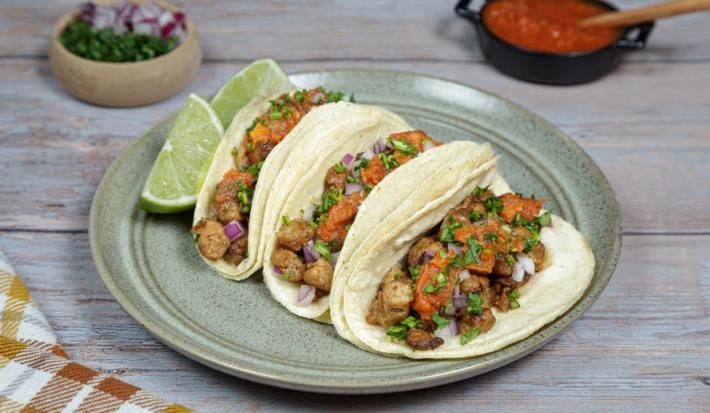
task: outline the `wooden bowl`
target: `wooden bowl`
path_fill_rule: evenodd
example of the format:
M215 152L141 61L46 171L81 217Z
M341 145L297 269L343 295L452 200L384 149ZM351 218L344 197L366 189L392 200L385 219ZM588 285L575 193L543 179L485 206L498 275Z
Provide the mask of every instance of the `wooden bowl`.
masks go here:
M201 61L201 50L195 28L189 17L185 19L187 38L171 52L156 58L140 62L112 63L94 61L80 57L67 50L59 40L59 36L68 24L78 16L78 10L63 16L54 26L49 53L50 65L54 74L64 88L72 95L82 100L102 106L121 107L137 106L157 102L175 94L184 88L196 74ZM154 1L163 8L175 13L178 9L172 5L161 1Z

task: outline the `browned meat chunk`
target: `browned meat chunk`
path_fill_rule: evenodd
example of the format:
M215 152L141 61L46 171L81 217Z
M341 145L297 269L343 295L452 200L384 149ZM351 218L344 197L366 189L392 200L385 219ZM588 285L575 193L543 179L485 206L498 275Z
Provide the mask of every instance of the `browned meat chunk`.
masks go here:
M235 199L226 202L218 206L215 203L215 212L218 218L221 223L226 224L233 221L238 221L243 222L248 216L244 216L241 211L242 207L241 203Z
M333 272L333 267L327 259L320 257L313 263L307 264L307 268L303 276L303 281L307 284L325 292L329 292L331 287Z
M265 160L268 155L278 142L265 141L261 141L255 144L253 151L248 151L249 163L251 165L257 164L261 161Z
M305 267L298 256L294 252L281 248L277 248L272 255L272 262L274 266L278 267L282 274L282 276L293 282L298 282L302 280Z
M340 191L344 191L346 184L347 175L345 172L341 173L337 172L333 166L327 172L325 180L325 186L327 191L334 190Z
M300 250L314 235L315 231L304 219L300 218L289 220L289 223L281 226L277 233L277 237L280 248L281 247L295 252Z
M482 194L478 196L474 195L470 196L474 204L475 203L483 204L486 199L492 196L494 196L494 194L491 190L487 189L482 192Z
M431 332L417 328L408 330L406 338L406 343L412 348L416 350L427 350L434 349L440 346L444 343L444 340L436 336Z
M240 264L247 256L248 245L248 241L247 236L242 236L231 243L231 244L225 256L225 259L236 265Z
M199 236L197 243L200 253L206 258L212 260L217 260L223 257L230 246L229 238L224 233L224 228L218 221L203 219L196 224L192 231Z
M461 292L466 295L472 292L481 292L488 288L490 282L488 278L483 276L471 275L470 277L461 282L460 287Z
M545 253L545 248L542 243L538 243L532 248L528 254L533 261L535 265L535 271L537 272L542 270L543 268Z
M476 216L473 218L479 218L474 220L477 221L486 217L486 210L485 206L481 203L474 203L470 206L469 213L469 218L472 218L472 216Z
M501 290L495 302L495 307L499 309L499 310L503 312L507 312L510 308L510 303L509 294L511 290L508 286L501 289Z
M403 273L399 266L394 266L381 283L379 292L376 298L371 305L367 318L367 322L371 324L378 324L387 329L390 325L395 324L403 320L409 315L410 311L409 303L413 300L413 289L411 280Z
M464 206L459 206L449 211L442 222L451 223L450 217L454 219L454 220L462 225L470 224L469 217L468 219L469 209ZM440 230L439 237L441 237L441 228Z
M439 251L445 249L442 243L430 237L425 237L416 242L408 254L408 263L411 268L418 265L427 260L423 256L425 253L427 258L432 258L437 255Z
M493 269L492 273L497 276L502 277L508 277L512 276L513 270L513 265L509 264L507 258L507 254L502 254L500 253L496 255L496 260Z
M468 314L464 315L457 325L458 333L462 335L467 333L471 328L478 327L481 334L491 329L495 323L496 320L491 310L488 309L484 309L481 315L474 315Z

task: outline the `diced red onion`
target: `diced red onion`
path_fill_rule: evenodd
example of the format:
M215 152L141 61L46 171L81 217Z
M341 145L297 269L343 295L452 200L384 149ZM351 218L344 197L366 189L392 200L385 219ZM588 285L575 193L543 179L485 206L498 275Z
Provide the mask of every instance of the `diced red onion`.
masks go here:
M158 36L167 39L175 35L181 43L186 37L184 13L165 10L155 3L143 3L138 5L128 2L124 2L114 6L98 5L94 3L85 3L80 6L79 19L88 23L97 29L110 29L119 35L130 30L134 33Z
M320 257L320 253L315 249L315 242L311 239L303 246L304 259L306 263L311 263L316 261Z
M346 153L343 157L342 159L342 163L348 168L352 168L355 157L351 154L350 153Z
M246 232L245 228L237 221L232 221L224 226L224 232L231 242L243 236Z
M447 246L448 250L453 252L457 255L459 255L461 252L461 248L457 245L453 243L448 243Z
M374 153L372 150L368 149L362 153L362 158L369 160L370 160L374 157Z
M461 284L457 283L454 290L453 295L454 296L456 296L461 295L460 290L460 285Z
M424 152L434 148L434 147L437 147L431 139L427 139L424 143L423 146L423 150Z
M381 139L378 139L375 143L373 147L373 150L374 154L378 154L383 152L385 149L385 148L384 144Z
M315 297L316 288L305 284L302 284L299 289L298 300L296 305L301 306L306 306L312 303Z
M387 142L384 146L385 150L388 151L393 149L393 146L388 143Z
M421 264L422 264L430 260L430 259L434 258L435 255L428 251L425 251L420 257L418 261L420 265Z
M455 319L451 319L449 324L448 326L449 332L452 337L456 336L458 332L457 331L457 324Z
M442 328L437 328L434 333L438 337L446 341L447 340L455 336L456 336L457 332L456 327L456 323L455 319L449 319L449 323L446 327Z
M362 191L364 188L361 184L346 183L345 190L345 195L349 195L356 192Z
M278 266L274 266L273 268L273 272L278 276L280 276L282 275L282 271L281 270Z
M469 270L465 269L459 272L459 281L462 282L467 279L470 278L471 274L470 274Z
M455 309L459 309L466 308L467 306L467 297L464 295L455 295L457 296L452 296L452 304Z

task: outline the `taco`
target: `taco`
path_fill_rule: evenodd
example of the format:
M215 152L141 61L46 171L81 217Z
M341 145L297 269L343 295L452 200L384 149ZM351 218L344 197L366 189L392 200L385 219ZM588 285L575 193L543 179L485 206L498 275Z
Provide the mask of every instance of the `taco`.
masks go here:
M436 178L453 189L444 195L431 192L423 187L412 193L399 193L400 199L415 198L420 204L402 208L382 221L354 253L359 259L353 259L336 274L339 284L331 294L331 316L339 334L363 349L387 355L437 359L470 357L494 351L527 337L568 310L581 296L591 282L595 263L591 248L583 236L570 224L543 209L544 200L513 193L505 182L493 167L470 174L466 179L441 173ZM368 211L363 211L358 219L366 222Z
M236 114L218 147L214 158L197 199L192 229L198 249L204 260L224 277L239 280L247 277L261 266L262 246L261 235L268 201L278 202L281 194L275 186L281 168L295 148L313 131L328 133L336 128L337 122L332 118L322 123L324 107L339 105L351 105L342 101L344 97L343 93L327 91L321 87L308 90L287 89L273 96L256 98ZM289 173L296 175L308 169L312 159L304 157L289 164Z
M267 237L263 272L265 281L273 296L289 310L302 317L328 321L329 294L339 268L353 258L352 253L368 235L372 228L412 200L404 200L400 195L424 185L434 176L457 165L473 165L492 158L492 152L472 143L459 143L443 145L420 130L398 131L391 129L363 135L354 139L343 140L299 185L294 187L282 210L281 219L273 233ZM365 225L356 225L363 211L368 211ZM382 194L376 203L369 202L370 196L377 193ZM449 158L457 157L456 161L449 163Z

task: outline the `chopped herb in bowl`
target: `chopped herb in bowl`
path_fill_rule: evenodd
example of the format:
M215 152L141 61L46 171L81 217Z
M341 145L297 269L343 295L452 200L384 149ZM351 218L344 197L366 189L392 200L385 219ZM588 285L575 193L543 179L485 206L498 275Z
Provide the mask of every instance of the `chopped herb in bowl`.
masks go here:
M186 38L185 15L180 12L171 12L154 3L135 4L126 2L115 6L103 6L92 3L81 4L79 17L68 24L61 34L59 40L66 49L77 55L91 60L116 63L125 62L138 62L158 57L172 51Z

